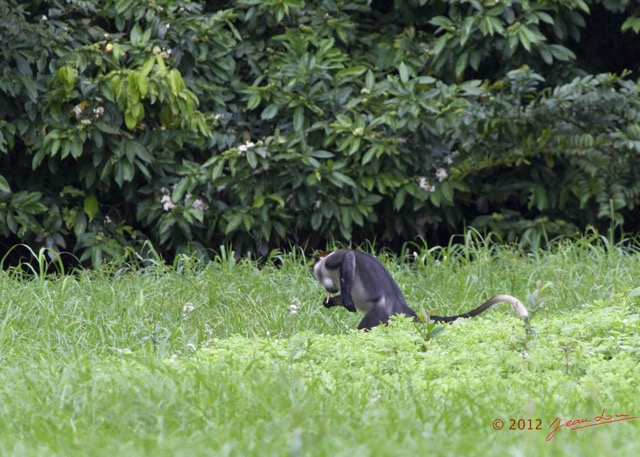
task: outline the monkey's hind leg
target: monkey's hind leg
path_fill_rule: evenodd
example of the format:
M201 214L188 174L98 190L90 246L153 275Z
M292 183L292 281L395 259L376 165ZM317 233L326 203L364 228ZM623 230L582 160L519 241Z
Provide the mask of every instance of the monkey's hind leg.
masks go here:
M367 312L362 320L358 326L358 330L369 330L372 328L381 324L387 324L389 317L387 313L378 309L377 307L373 307L370 311Z

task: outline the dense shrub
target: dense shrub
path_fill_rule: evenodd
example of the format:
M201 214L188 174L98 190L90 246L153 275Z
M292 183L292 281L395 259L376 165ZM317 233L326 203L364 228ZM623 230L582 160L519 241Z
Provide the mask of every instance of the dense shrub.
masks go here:
M2 52L0 82L0 249L21 242L75 252L82 261L95 264L139 252L147 239L167 257L184 249L204 250L231 243L239 251L262 252L292 242L315 246L329 239L397 243L422 235L438 241L469 224L531 243L544 234L570 233L589 225L636 224L639 198L640 101L634 73L640 60L640 10L630 0L482 1L435 0L312 2L297 0L186 2L171 0L29 1L0 0ZM608 66L600 50L624 40Z

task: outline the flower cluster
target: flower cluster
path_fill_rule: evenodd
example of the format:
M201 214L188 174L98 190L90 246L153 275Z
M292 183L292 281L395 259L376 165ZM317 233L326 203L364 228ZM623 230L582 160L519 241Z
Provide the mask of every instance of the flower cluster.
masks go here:
M237 146L237 151L238 155L242 156L243 155L248 151L256 147L257 146L261 146L264 144L263 141L259 140L260 141L254 142L249 140L243 144Z
M418 180L418 186L422 189L428 192L435 192L435 186L429 183L426 177L419 177Z
M171 198L171 194L168 188L164 187L161 189L163 194L164 194L160 200L160 204L162 205L162 209L166 211L171 211L172 209L176 207L176 205Z
M437 182L444 182L449 176L448 172L447 167L453 164L454 158L457 154L457 152L453 152L453 153L446 156L443 160L445 166L438 167L434 173L434 177ZM418 177L418 186L422 189L428 192L434 192L436 189L434 185L426 177L422 176L423 177Z
M169 58L172 54L172 50L173 49L156 46L154 46L152 50L153 54L159 55L165 60ZM165 25L165 31L169 29L169 24Z
M202 200L198 198L197 198L191 203L192 207L196 209L201 211L205 211L208 209L208 205Z
M243 155L245 153L249 150L254 148L256 144L254 142L250 141L238 146L238 153L239 155Z
M163 195L160 202L164 211L167 212L172 210L176 208L176 204L172 199L171 194L173 190L165 186L160 189ZM192 194L186 194L183 201L183 205L189 203L193 209L205 212L204 211L208 210L208 206L202 199L198 198L194 199Z
M290 306L290 313L292 316L296 315L301 305L300 301L296 298L294 298L291 305Z
M446 169L442 168L438 168L435 173L435 175L436 179L440 182L443 182L448 176Z
M184 304L183 309L183 320L186 320L189 316L195 309L195 306L190 302L188 302Z

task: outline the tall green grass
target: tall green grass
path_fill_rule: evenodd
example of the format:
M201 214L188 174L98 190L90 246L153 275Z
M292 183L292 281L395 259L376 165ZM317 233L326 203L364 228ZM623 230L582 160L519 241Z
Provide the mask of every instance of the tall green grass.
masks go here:
M584 455L637 455L640 419L572 431L563 429L550 441L545 440L553 419L589 419L601 413L640 415L640 300L640 256L633 246L616 245L598 237L556 242L546 250L528 253L472 235L448 247L409 246L399 257L379 253L414 307L447 315L468 310L496 293L511 293L536 310L528 328L514 317L508 305L498 306L477 318L456 322L431 339L423 326L399 318L390 326L367 333L354 331L361 316L321 306L325 293L310 275L311 261L298 252L276 255L264 262L234 259L230 253L206 264L189 257L179 257L174 264L109 265L93 271L62 272L61 263L49 260L46 252L33 253L36 262L0 272L0 455L30 456L117 455L415 455L433 454ZM540 422L543 430L508 430L510 419ZM496 418L505 421L505 430L493 429Z

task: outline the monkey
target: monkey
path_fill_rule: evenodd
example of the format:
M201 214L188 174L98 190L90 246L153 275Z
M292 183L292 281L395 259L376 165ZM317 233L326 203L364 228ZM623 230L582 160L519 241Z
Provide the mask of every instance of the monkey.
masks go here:
M366 331L380 324L387 324L391 315L402 314L415 320L420 320L414 310L407 305L403 294L391 274L375 257L360 251L345 249L340 249L330 253L322 253L315 258L313 269L314 277L326 290L329 294L341 294L337 296L329 296L324 303L325 307L343 306L350 312L360 311L366 313L357 328ZM526 320L529 312L520 301L511 295L500 294L494 296L478 307L466 313L450 316L430 316L431 321L449 323L461 318L468 318L476 316L490 308L494 304L500 302L510 303L521 319Z

